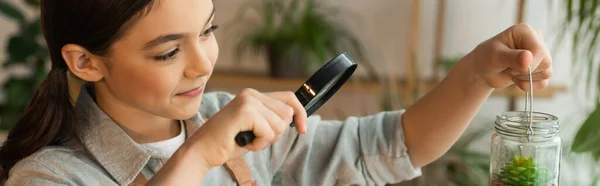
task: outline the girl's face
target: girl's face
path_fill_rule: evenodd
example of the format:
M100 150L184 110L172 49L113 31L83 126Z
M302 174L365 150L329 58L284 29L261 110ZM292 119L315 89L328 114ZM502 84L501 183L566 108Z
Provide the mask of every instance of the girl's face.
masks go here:
M106 60L107 70L104 80L96 83L97 99L110 104L114 107L124 107L128 109L143 111L158 116L173 119L185 119L194 115L199 107L204 87L211 74L218 57L218 46L213 31L216 27L212 22L214 18L214 8L211 0L156 0L147 14L132 23L131 27L125 31L125 35L113 44L111 50L112 52Z

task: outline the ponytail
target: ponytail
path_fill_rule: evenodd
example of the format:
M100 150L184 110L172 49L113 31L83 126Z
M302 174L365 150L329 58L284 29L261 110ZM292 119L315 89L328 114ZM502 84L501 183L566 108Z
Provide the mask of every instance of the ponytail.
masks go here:
M57 68L53 67L32 98L22 117L10 131L6 140L0 150L0 180L7 179L9 171L16 163L46 146L56 145L60 145L70 140L75 137L76 117L70 97L66 72L65 68Z

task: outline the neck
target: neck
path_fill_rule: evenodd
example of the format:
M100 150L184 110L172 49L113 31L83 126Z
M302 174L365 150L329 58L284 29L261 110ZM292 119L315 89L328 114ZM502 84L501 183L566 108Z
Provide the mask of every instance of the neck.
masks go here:
M154 114L144 111L126 104L105 91L96 91L96 102L100 108L138 144L149 143L166 140L177 136L182 131L179 121L154 115Z

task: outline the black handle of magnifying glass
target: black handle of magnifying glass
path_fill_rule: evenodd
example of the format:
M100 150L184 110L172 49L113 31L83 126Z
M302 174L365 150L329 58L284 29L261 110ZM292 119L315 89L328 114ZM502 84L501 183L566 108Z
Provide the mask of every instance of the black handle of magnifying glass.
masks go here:
M245 146L253 141L256 137L252 131L245 131L237 134L235 138L235 142L240 146L242 147ZM295 122L292 122L290 125L290 127L294 127L295 126Z
M235 140L238 145L242 147L252 142L256 137L252 131L243 131L245 132L241 132L236 135Z

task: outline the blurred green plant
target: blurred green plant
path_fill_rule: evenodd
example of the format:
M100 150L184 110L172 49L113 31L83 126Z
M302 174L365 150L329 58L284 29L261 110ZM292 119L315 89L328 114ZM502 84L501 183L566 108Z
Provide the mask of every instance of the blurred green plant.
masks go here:
M598 185L600 185L600 175L596 175L598 176L595 176L591 183L591 186Z
M585 78L583 81L575 80L576 83L584 83L585 89L588 94L595 87L596 91L595 95L590 95L596 104L594 108L576 134L571 150L578 153L591 153L598 162L600 159L600 135L596 135L600 132L600 101L598 91L600 87L600 73L595 71L600 70L600 48L597 47L600 40L600 5L599 0L563 0L564 6L560 6L566 14L565 23L560 32L558 44L562 43L562 39L567 35L573 43L572 49L574 75L577 74L576 78ZM580 56L585 56L582 60ZM580 74L586 74L584 77Z
M0 129L4 130L12 128L25 109L35 90L47 74L46 67L48 55L42 39L40 21L39 16L31 20L27 20L23 11L6 1L0 1L0 14L16 23L19 28L15 33L11 34L8 40L6 53L7 57L0 68L6 70L18 66L24 66L30 73L23 76L9 76L7 81L2 86L5 99L0 105ZM24 0L25 4L30 8L39 9L39 0Z
M451 148L448 152L439 159L428 165L422 168L423 175L420 177L408 182L397 184L397 186L419 186L442 185L479 186L489 184L490 155L487 153L478 151L471 148L473 144L491 132L491 128L487 127L479 127L465 133Z
M255 55L264 51L268 60L271 77L289 77L289 74L300 72L300 74L290 76L306 76L312 73L315 67L319 67L323 65L330 59L344 52L349 54L365 67L370 78L376 78L376 74L372 66L366 59L363 46L349 28L342 24L342 20L346 19L335 20L332 18L341 11L337 8L325 6L314 0L265 0L259 1L251 0L242 5L233 20L232 27L235 33L242 34L241 39L237 44L236 53L238 63L242 54L251 50ZM248 16L249 11L258 14L259 21Z
M462 55L457 55L453 56L443 57L440 61L441 66L442 66L446 73L450 71L455 64L464 56Z

